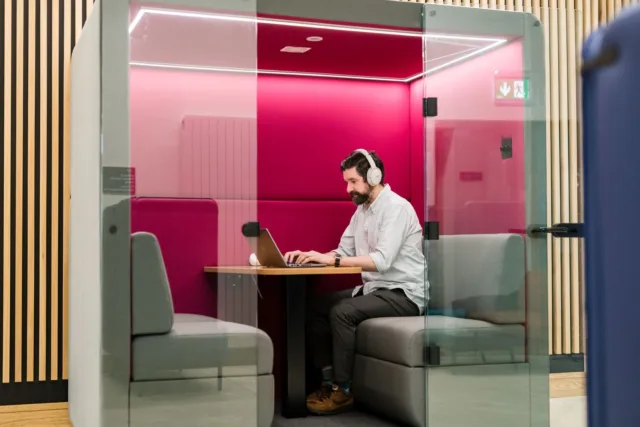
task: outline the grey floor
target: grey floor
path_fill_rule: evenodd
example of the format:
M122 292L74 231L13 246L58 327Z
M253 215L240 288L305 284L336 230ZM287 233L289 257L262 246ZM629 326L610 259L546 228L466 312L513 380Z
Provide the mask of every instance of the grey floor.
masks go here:
M380 419L372 415L358 411L355 411L334 416L322 417L311 416L304 419L285 419L277 414L272 427L397 427L398 425L394 423ZM550 416L551 420L550 427L587 427L586 416L586 397L574 397L572 398L557 398L551 399L550 410Z
M332 416L321 417L317 416L310 416L304 419L286 419L277 414L271 427L362 427L397 427L398 424L386 421L357 410L346 413Z

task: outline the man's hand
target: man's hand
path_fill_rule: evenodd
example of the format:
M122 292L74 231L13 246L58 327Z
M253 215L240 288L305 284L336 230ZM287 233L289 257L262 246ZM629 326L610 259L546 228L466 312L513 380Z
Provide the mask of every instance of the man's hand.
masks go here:
M323 254L315 251L304 252L297 250L299 251L287 252L284 256L286 263L293 262L298 264L315 263L323 264L328 265L333 265L335 262L335 258L331 255L327 254Z
M302 251L298 250L293 251L289 252L288 252L284 254L284 258L286 263L291 263L295 262L296 258L301 254L302 254Z

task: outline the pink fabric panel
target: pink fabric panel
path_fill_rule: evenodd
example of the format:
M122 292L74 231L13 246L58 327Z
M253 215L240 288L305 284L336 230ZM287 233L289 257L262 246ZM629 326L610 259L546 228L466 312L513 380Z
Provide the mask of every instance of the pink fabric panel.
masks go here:
M316 250L320 252L327 252L337 247L341 236L348 224L357 207L351 202L321 201L260 201L258 205L258 216L261 227L268 228L281 251L285 252L298 249L303 250Z
M242 234L242 225L247 222L258 221L258 202L249 200L231 200L217 199L219 214L217 223L218 235L218 240L217 244L219 256L219 266L228 266L249 265L249 256L256 249L251 247L248 241Z
M208 265L216 265L218 253L218 209L216 203L212 200L182 199L132 199L131 210L131 233L143 231L154 234L159 240L171 288L175 313L189 313L215 316L217 309L216 289L205 274L203 268Z
M186 197L236 199L255 199L257 189L256 172L257 147L256 142L256 123L255 119L196 116L188 116L183 119L180 137L180 197Z
M188 116L203 116L215 118L248 118L256 121L256 108L257 76L249 74L231 74L178 70L141 68L132 67L129 74L130 80L131 165L136 168L137 194L146 197L181 197L180 179L181 167L181 134L183 130L183 119ZM231 162L225 151L224 162Z
M390 183L396 192L409 199L411 190L410 139L408 107L409 99L408 85L403 83L376 82L280 76L261 76L258 80L258 142L259 146L258 169L258 195L260 200L349 200L339 167L342 160L354 149L361 148L377 151L385 164L386 182Z

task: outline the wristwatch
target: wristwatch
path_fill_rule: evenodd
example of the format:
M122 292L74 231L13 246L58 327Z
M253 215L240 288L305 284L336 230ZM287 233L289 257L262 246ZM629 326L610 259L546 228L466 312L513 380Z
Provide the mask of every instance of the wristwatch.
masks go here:
M340 262L342 257L342 255L338 253L336 253L335 256L335 260L334 265L335 267L339 267L340 266Z

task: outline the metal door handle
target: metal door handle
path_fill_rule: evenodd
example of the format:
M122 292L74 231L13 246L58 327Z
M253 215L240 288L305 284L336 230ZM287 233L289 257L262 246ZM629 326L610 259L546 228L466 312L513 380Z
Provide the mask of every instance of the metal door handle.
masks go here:
M544 226L537 226L529 228L529 235L533 237L539 237L543 234L550 234L554 237L559 238L579 238L584 237L583 230L583 223L559 223L550 227Z

